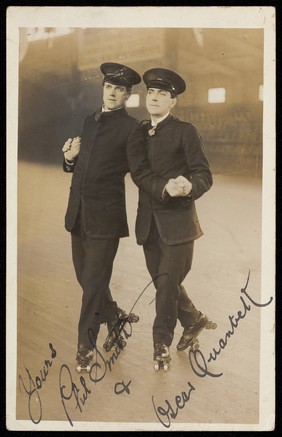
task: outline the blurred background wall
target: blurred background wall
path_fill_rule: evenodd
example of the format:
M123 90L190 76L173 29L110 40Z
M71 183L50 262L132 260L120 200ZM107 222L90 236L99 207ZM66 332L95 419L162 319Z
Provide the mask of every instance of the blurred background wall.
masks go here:
M20 160L62 165L61 147L68 137L80 135L84 118L102 105L102 75L99 68L101 63L109 61L124 63L135 69L142 75L147 69L159 66L175 70L184 78L187 84L187 91L178 97L178 104L173 111L174 115L197 126L202 134L213 173L228 173L247 174L260 177L262 165L262 116L263 94L263 29L251 29L131 28L64 29L57 28L21 28L20 33L18 154ZM133 89L134 96L130 99L128 111L140 121L148 118L145 106L146 89L143 82Z

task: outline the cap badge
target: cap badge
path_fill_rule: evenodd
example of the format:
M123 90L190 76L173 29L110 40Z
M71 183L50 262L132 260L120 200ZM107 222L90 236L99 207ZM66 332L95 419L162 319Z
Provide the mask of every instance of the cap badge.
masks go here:
M126 67L122 68L121 70L114 72L107 72L106 75L109 76L121 77L124 76L124 72L126 69Z

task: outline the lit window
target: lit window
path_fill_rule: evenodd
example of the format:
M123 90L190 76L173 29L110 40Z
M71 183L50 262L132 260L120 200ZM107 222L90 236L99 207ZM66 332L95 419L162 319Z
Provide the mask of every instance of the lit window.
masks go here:
M260 85L259 88L259 100L262 101L263 101L263 85Z
M140 105L140 95L138 94L131 94L130 98L126 101L126 107L133 108L139 107Z
M225 101L225 88L210 88L208 91L208 102L211 103L224 103Z

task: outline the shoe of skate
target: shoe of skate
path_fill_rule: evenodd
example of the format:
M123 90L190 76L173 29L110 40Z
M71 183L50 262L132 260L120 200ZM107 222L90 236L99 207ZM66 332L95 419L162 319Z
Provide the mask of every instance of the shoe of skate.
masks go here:
M119 308L117 310L117 317L122 321L126 320L127 321L131 323L137 323L139 320L139 316L132 312L131 311L128 315L123 309Z
M157 342L155 343L154 344L154 362L155 360L154 366L155 370L160 370L158 369L163 368L165 372L166 371L168 370L168 366L171 359L170 356L169 347L166 345L162 343Z
M77 363L77 365L76 369L79 373L83 371L90 372L91 366L90 364L94 357L93 350L88 348L84 345L79 343L78 347L76 359Z
M121 334L120 331L123 329L120 325L119 319L115 320L117 321L108 322L107 325L108 331L108 335L103 346L103 347L108 353L114 346L118 346L121 350L122 349L126 346L126 342L124 338Z
M184 328L183 333L177 345L177 349L178 351L182 351L186 349L190 346L194 349L200 348L199 347L199 342L197 337L201 332L204 329L216 329L217 325L213 322L209 320L207 316L204 316L201 312L199 318L194 324L193 323L190 327Z

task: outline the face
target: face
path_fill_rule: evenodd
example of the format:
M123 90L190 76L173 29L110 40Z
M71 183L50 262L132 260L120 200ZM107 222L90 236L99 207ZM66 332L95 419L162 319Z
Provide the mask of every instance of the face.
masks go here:
M146 101L146 106L148 111L153 117L160 118L166 114L175 106L176 102L176 98L172 98L170 92L160 89L153 88L149 88L147 92Z
M122 86L114 85L107 82L105 82L103 88L103 99L104 105L106 109L112 110L120 108L124 106L126 101L130 97L130 93L127 91L126 87Z

